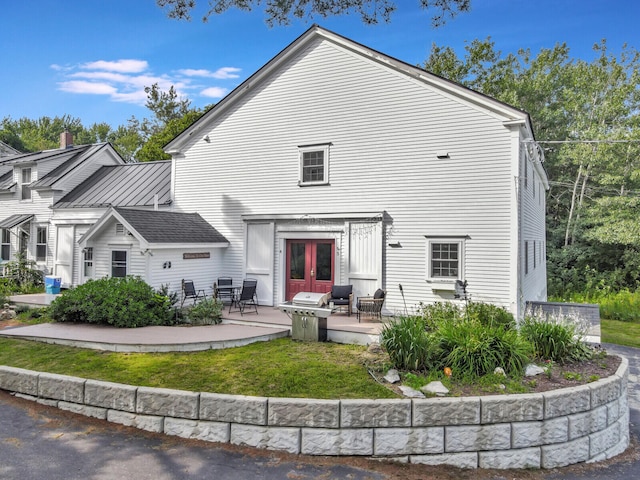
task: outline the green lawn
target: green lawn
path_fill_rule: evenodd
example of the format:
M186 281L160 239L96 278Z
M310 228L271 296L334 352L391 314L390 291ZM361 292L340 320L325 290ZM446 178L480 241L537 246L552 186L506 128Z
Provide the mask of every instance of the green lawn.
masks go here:
M605 343L610 343L638 348L640 348L640 323L634 322L626 322L602 319L601 322L601 340Z
M135 353L129 354L97 351L14 339L0 339L0 364L39 371L49 372L135 385L244 395L330 399L349 398L394 398L395 394L375 381L366 369L367 356L366 347L328 343L298 342L287 338L230 349L183 353Z

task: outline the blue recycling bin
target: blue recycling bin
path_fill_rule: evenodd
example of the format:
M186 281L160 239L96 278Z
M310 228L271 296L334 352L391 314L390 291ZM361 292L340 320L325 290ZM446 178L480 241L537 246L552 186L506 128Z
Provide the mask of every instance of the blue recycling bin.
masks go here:
M61 281L61 277L53 276L44 276L45 290L46 294L56 294L60 293Z

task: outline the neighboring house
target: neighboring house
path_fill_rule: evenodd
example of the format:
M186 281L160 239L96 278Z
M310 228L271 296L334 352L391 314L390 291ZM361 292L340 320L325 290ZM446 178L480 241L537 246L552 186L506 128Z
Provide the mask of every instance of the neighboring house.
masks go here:
M260 305L276 305L300 291L327 291L332 284L353 284L356 296L371 294L380 286L387 291L385 309L392 312L413 310L417 304L453 299L456 280L466 280L471 299L503 305L519 315L527 300L546 300L545 192L549 186L527 113L371 49L314 25L164 148L173 157L173 210L196 211L228 241L228 247L217 250L220 264L211 265L209 283L220 275L232 276L236 282L247 276L259 278L258 293ZM119 209L111 213L108 222L117 221Z
M0 158L8 156L20 154L21 153L20 151L1 141L0 142Z
M213 283L210 273L219 267L222 247L228 247L228 241L199 215L173 212L142 210L116 207L108 210L87 232L78 243L84 252L92 251L91 264L83 266L89 276L99 278L107 276L122 277L129 275L139 276L156 289L164 285L168 286L171 291L180 291L182 279L189 278L200 289L205 289L209 294Z
M69 132L64 132L61 136L61 148L33 153L16 154L0 158L0 263L4 263L15 258L16 253L20 252L36 262L37 268L45 272L62 275L65 280L65 269L73 251L73 241L52 225L53 205L66 194L71 191L104 166L124 164L123 160L108 143L74 146Z
M133 163L103 166L81 184L61 198L53 206L51 222L55 227L60 238L64 238L74 246L70 256L63 262L58 261L59 267L55 273L63 277L63 285L68 286L81 284L91 278L99 278L105 275L101 270L93 267L93 249L89 247L84 249L79 247L78 243L81 237L112 207L133 208L151 210L168 210L171 205L171 161L157 161L155 162Z

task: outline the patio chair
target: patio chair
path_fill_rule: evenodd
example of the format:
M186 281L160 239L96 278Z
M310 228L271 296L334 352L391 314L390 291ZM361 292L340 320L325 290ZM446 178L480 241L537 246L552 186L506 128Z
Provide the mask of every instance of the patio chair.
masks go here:
M381 320L382 316L381 313L385 298L386 292L381 289L377 289L373 296L362 297L358 297L356 308L359 311L357 312L358 322L360 322L362 316L367 316L373 319L377 319Z
M342 308L346 307L347 314L350 316L352 312L353 294L353 285L333 285L331 289L330 295L328 299L329 304L333 303L334 307Z
M242 289L240 293L232 302L229 309L229 313L235 312L239 311L243 316L247 306L251 306L255 309L255 313L258 314L257 306L257 302L255 301L256 293L256 284L249 280L245 280L243 283ZM235 305L236 309L232 310Z
M193 281L182 279L182 295L181 308L188 297L189 298L193 299L193 303L196 304L198 300L206 298L206 295L203 289L197 290L196 289Z
M231 277L219 277L217 281L217 296L224 304L225 300L231 302L233 301L234 292L232 288L229 288L233 285L233 281Z
M252 284L256 286L256 292L254 296L255 302L257 306L259 306L258 302L257 293L257 279L247 277L245 280L250 285Z

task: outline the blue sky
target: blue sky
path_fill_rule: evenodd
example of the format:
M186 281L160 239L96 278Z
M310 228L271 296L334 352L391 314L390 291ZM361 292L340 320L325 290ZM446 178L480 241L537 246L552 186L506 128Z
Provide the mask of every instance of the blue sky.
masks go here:
M0 20L0 118L35 118L68 114L80 118L85 127L97 122L106 122L117 128L133 115L140 119L150 115L144 104L144 87L157 82L165 90L172 84L198 108L214 103L262 66L314 23L411 64L424 63L433 43L454 48L460 54L464 53L465 42L490 36L503 53L515 52L522 47L534 52L565 42L570 48L572 58L594 59L593 45L606 37L610 51L617 54L625 43L640 50L640 2L636 0L472 0L472 12L460 16L437 29L431 28L429 13L420 9L418 0L395 0L398 7L390 23L373 26L364 25L356 15L293 22L288 26L267 27L262 11L246 13L233 10L202 23L199 19L207 0L199 0L199 8L191 22L171 20L152 0L4 0Z

